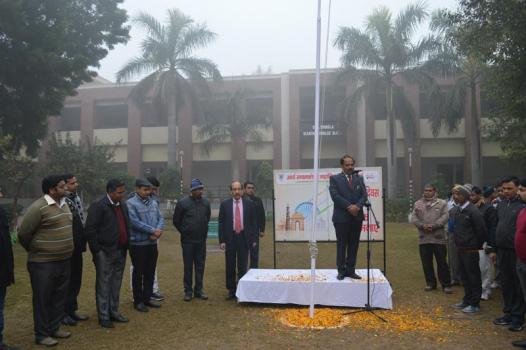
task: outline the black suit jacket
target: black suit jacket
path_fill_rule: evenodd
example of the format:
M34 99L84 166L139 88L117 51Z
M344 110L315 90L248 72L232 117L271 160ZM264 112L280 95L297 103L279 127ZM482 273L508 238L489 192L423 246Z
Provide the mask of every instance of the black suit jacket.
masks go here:
M234 232L233 223L233 198L222 201L220 205L218 221L218 228L219 242L229 245L232 240ZM259 233L256 221L256 217L255 208L253 202L245 198L242 198L243 212L243 222L244 236L247 242L248 248L254 242L256 242Z
M364 219L363 206L367 199L367 191L364 182L363 177L357 174L352 174L352 189L350 186L346 176L343 172L339 174L331 176L330 179L329 192L334 203L334 207L332 221L335 223L348 223L357 219L361 221ZM354 204L361 208L357 217L354 217L345 209L352 204Z
M92 253L95 254L102 249L105 251L112 251L118 249L119 233L118 223L114 208L106 194L104 197L90 205L86 222L86 234L89 246ZM121 201L120 203L126 222L126 227L129 243L129 231L130 225L127 205Z

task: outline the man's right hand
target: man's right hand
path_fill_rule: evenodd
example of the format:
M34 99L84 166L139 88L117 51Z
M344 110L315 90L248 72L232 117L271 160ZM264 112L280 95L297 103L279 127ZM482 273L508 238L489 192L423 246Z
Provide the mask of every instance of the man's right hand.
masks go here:
M226 247L226 244L224 243L220 243L219 248L220 246L220 249L224 251Z

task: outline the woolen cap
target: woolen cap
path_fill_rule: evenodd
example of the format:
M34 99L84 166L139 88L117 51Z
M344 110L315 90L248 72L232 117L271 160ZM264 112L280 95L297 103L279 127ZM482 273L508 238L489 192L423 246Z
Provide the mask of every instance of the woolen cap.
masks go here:
M193 191L199 189L203 189L204 187L204 186L200 180L196 178L195 178L191 180L190 191Z

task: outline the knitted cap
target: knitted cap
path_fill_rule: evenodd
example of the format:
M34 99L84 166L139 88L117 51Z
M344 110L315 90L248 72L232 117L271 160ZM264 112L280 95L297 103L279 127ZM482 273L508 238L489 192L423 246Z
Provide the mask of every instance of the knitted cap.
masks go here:
M462 195L466 197L469 197L471 193L471 186L469 185L457 185L453 188L453 192L457 192Z
M196 178L195 178L191 180L190 191L193 191L199 189L203 189L204 187L204 186L200 180Z

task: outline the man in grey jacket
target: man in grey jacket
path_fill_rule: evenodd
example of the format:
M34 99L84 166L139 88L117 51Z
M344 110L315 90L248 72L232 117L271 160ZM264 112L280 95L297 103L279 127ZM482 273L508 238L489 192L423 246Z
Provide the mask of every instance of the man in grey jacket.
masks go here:
M423 197L415 203L411 218L411 222L417 227L419 235L419 249L426 282L425 291L431 291L436 289L437 283L434 271L433 260L434 255L437 265L437 271L439 280L445 293L452 293L450 286L450 275L446 257L447 251L446 245L445 226L448 220L448 210L447 203L443 200L438 198L435 186L431 184L427 184L424 188Z

